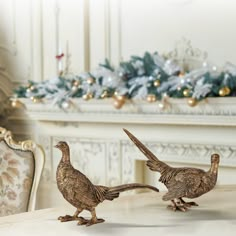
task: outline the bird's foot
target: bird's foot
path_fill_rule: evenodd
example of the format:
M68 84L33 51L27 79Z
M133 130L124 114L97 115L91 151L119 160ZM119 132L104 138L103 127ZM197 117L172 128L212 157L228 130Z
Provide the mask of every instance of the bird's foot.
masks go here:
M106 220L102 219L94 219L96 220L92 219L88 221L86 225L86 226L90 226L94 224L102 223Z
M77 225L86 225L89 221L89 220L82 217L78 217L78 221Z
M76 216L64 215L66 216L59 216L58 219L59 220L62 222L73 221L78 220L78 217Z
M189 208L193 206L200 206L195 202L185 202L184 205Z
M185 212L189 209L184 205L168 205L167 208L172 210L175 211L180 211Z
M195 202L186 202L181 198L179 199L181 203L182 204L186 207L189 208L193 206L200 206Z

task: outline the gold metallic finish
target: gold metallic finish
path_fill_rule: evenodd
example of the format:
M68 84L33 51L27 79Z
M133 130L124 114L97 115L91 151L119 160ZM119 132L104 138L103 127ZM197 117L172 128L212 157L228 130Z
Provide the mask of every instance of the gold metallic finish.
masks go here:
M170 208L174 211L178 210L184 212L188 210L191 206L198 206L198 204L194 202L185 202L182 198L196 198L208 192L213 189L217 181L218 168L220 159L220 156L217 154L211 154L211 166L209 170L205 171L201 169L184 167L182 168L176 168L172 167L161 161L143 144L134 136L128 130L124 129L125 132L128 136L139 149L148 159L146 163L150 170L158 172L161 174L159 181L163 183L167 187L168 191L162 198L165 201L171 201L172 205L168 206Z
M189 97L190 95L190 90L189 89L185 89L183 90L183 94L185 97Z
M77 80L73 82L73 86L79 87L78 86L80 85L80 81Z
M192 98L189 98L187 102L189 106L193 107L197 105L197 103L198 103L196 99L191 97Z
M226 96L226 92L224 88L221 88L219 91L219 96L223 96L221 97Z
M153 94L148 94L146 98L147 101L151 103L156 101L156 96Z
M89 84L93 84L95 82L94 78L90 77L87 79L87 83Z
M84 225L89 226L95 224L104 222L104 219L98 219L96 215L95 209L97 205L105 200L112 200L119 197L120 192L121 192L138 188L148 188L157 192L160 190L152 186L148 185L135 183L131 184L126 184L118 186L113 187L109 187L98 185L93 185L91 181L82 173L71 165L70 158L70 150L68 144L65 142L60 141L55 147L62 151L62 157L60 162L57 168L56 177L57 185L64 198L77 209L73 216L66 215L58 217L61 222L77 220L79 225ZM84 209L90 212L92 216L90 220L78 216Z
M225 94L228 95L232 92L231 91L230 88L226 86L225 88L224 86Z
M160 84L160 80L155 80L153 83L153 84L155 87L159 87L161 83Z

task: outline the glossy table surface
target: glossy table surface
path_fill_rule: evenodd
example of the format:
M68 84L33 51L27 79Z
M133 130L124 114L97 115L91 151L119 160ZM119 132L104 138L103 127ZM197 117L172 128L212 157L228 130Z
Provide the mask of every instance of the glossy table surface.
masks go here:
M152 192L123 196L111 202L109 201L104 202L97 207L97 213L98 217L106 219L105 223L94 225L89 227L83 226L78 226L75 221L62 223L57 220L58 215L73 214L75 209L68 205L56 208L46 209L4 217L0 217L0 236L16 235L18 236L37 235L44 236L49 235L62 236L98 235L166 235L221 235L236 235L236 187L229 186L222 188L218 188L194 200L200 205L197 207L193 207L187 212L172 212L165 207L169 204L161 200L163 193L154 193ZM81 216L90 217L89 212L84 212Z

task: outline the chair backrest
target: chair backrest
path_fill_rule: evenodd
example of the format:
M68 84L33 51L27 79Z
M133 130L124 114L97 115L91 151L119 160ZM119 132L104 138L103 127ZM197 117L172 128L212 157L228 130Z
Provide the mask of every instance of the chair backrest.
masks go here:
M0 127L0 216L10 215L22 212L31 211L35 209L36 201L36 195L40 180L45 160L44 159L45 157L43 149L37 144L34 141L30 140L19 142L14 141L12 137L12 133L4 128Z

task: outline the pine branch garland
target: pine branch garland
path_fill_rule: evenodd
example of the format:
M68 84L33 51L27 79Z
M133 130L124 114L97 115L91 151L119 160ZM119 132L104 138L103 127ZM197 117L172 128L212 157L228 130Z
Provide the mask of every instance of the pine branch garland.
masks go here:
M29 81L27 86L20 86L14 90L14 97L19 98L33 98L37 100L45 99L50 100L61 107L63 103L71 98L83 98L87 100L93 98L102 99L112 97L123 96L128 99L145 99L150 95L153 97L152 101L161 100L165 97L182 98L186 97L201 100L207 97L232 96L236 96L236 66L228 62L220 72L216 71L214 67L204 66L188 72L183 73L183 69L174 61L160 56L157 52L153 53L146 52L143 57L133 55L129 61L120 62L118 68L113 67L110 61L106 58L104 63L100 64L96 70L78 75L68 74L62 74L61 76L40 82Z

